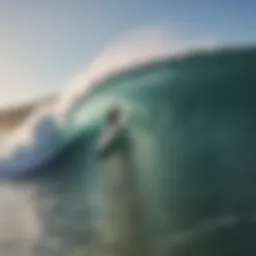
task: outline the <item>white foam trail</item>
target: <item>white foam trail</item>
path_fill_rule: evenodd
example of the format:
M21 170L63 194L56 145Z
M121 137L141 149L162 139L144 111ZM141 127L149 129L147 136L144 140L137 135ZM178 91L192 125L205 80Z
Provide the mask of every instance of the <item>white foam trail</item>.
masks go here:
M26 172L43 162L50 158L57 153L58 149L62 146L62 142L59 131L58 124L56 118L51 111L51 108L42 110L34 115L18 130L12 136L1 143L0 152L1 157L0 166L0 175L8 176L8 172L13 176L20 175L24 172Z
M1 141L0 148L0 178L2 173L10 177L34 168L39 163L45 161L58 151L62 145L65 135L63 130L69 121L68 118L69 110L74 106L82 105L86 96L97 82L105 78L111 74L137 66L153 60L162 58L168 56L172 56L186 54L196 49L213 49L216 45L216 41L201 39L196 41L190 40L184 37L180 37L173 33L163 26L153 26L135 30L123 39L116 42L105 49L100 56L95 59L90 67L83 72L77 75L68 87L60 96L60 100L49 106L41 108L29 117L17 131Z

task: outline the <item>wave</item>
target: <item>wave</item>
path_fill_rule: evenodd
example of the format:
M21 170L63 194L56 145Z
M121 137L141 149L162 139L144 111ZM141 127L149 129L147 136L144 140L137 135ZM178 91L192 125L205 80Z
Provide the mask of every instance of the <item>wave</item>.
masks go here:
M87 69L80 74L76 76L69 86L48 106L40 107L29 115L17 129L1 140L0 149L0 177L11 178L22 176L37 169L40 166L46 164L49 160L53 158L74 139L85 126L90 116L84 117L78 121L75 117L80 110L82 110L95 86L112 75L120 73L130 69L135 68L147 63L164 58L188 53L195 49L204 47L204 41L200 44L183 40L183 45L179 42L173 43L168 36L168 31L159 26L154 28L144 28L136 31L131 34L124 40L118 41L105 49L92 63ZM207 50L212 49L213 45L206 42Z
M217 255L224 255L228 251L246 251L253 236L243 226L243 218L238 226L236 220L244 217L251 222L255 222L254 214L255 202L255 134L256 120L255 112L256 82L255 69L256 49L219 49L213 52L208 49L196 53L188 48L174 52L156 39L155 44L150 40L135 42L136 47L126 48L124 43L116 44L99 58L50 104L42 106L25 119L23 125L1 142L0 177L10 179L26 177L25 182L7 182L2 191L7 188L7 197L2 193L1 200L10 203L10 208L4 205L2 210L7 212L4 223L14 223L21 231L6 229L13 234L3 241L13 241L17 249L16 242L25 239L25 247L21 242L19 247L27 249L28 244L35 243L43 250L42 255L48 255L57 251L61 255L76 255L78 249L99 243L102 227L112 207L105 189L106 169L111 168L111 162L98 160L94 150L95 142L104 126L104 120L108 110L117 105L124 109L127 120L127 127L132 136L132 154L138 182L148 218L147 234L160 251L169 249L177 254L185 252L213 252ZM243 245L238 248L230 247L231 240ZM247 238L242 240L237 236L237 232ZM146 41L151 42L147 53ZM251 216L243 214L251 210ZM123 51L128 57L121 58ZM139 44L143 46L140 55ZM9 216L13 211L17 214Z

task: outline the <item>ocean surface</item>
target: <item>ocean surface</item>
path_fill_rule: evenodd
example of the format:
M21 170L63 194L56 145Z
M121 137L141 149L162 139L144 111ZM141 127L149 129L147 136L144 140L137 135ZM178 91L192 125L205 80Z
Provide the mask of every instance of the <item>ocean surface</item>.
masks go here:
M17 131L1 141L0 150L0 255L94 255L88 251L100 245L100 232L106 212L109 206L104 189L106 170L111 167L99 157L95 149L95 144L106 127L106 118L110 110L118 105L125 115L126 127L131 137L133 167L136 168L136 178L147 215L147 223L145 233L157 255L211 255L246 255L241 253L248 248L255 248L252 241L256 234L255 224L256 188L255 184L256 120L256 50L252 47L198 52L175 57L162 56L143 59L132 64L118 66L112 69L108 65L99 72L97 65L89 69L80 87L64 90L54 105L43 108L31 115ZM240 229L248 236L244 239L236 232L230 232L234 227L238 227L241 219L250 222L250 229Z

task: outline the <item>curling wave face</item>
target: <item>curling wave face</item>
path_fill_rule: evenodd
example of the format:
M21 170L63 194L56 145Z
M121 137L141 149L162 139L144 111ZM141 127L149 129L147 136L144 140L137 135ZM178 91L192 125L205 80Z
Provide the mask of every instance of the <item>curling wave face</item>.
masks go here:
M60 150L66 147L79 133L82 130L87 126L87 121L96 113L88 113L77 120L78 113L84 110L91 93L98 84L103 81L114 75L150 62L174 56L186 55L199 47L202 51L205 47L208 51L213 49L213 45L195 44L191 41L186 44L177 44L170 43L167 32L162 28L149 29L136 31L125 39L112 44L103 51L84 72L76 76L74 80L68 86L56 99L54 103L42 107L36 110L27 118L24 121L18 129L1 140L0 149L0 178L13 178L22 177L34 171L42 165L45 165L48 161L56 156ZM103 100L108 101L104 95ZM98 111L94 109L93 112Z

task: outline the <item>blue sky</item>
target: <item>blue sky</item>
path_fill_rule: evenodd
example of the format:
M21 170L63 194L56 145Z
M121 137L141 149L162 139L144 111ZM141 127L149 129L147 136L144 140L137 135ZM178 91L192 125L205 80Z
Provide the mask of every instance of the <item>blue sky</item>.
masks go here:
M255 26L256 22L256 1L250 0L214 0L133 0L126 1L122 0L22 0L0 0L0 106L20 101L35 96L62 89L74 74L90 63L91 59L102 49L125 32L141 26L167 23L172 24L175 29L184 31L188 37L208 37L214 38L224 43L228 42L233 43L251 43L256 42Z

